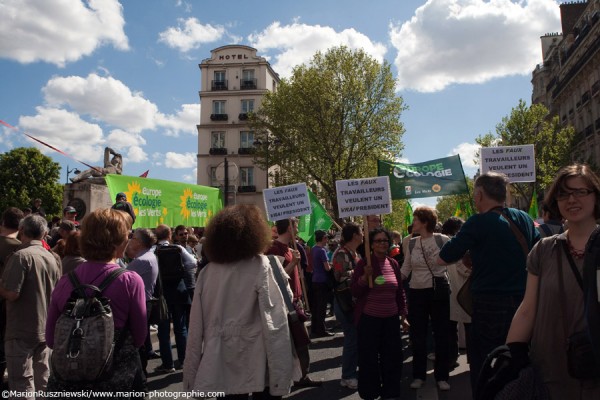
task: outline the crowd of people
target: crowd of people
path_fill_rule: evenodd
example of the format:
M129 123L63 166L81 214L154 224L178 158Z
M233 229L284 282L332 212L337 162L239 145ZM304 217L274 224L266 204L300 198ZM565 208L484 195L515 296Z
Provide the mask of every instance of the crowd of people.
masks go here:
M114 208L94 210L79 223L74 208L65 207L62 219L49 226L39 202L27 217L16 207L4 211L0 228L0 265L1 329L0 376L9 373L5 387L22 392L47 391L74 391L82 389L145 391L148 359L161 357L156 373L170 373L182 368L184 391L224 392L227 399L280 399L294 387L319 387L323 382L310 375L310 339L334 336L325 319L333 314L343 333L340 386L357 391L362 399L401 399L404 333L408 334L412 356L412 389L418 390L426 383L428 358L433 361L433 377L439 391L452 390L450 371L458 365L459 329L462 325L474 399L517 398L523 390L535 391L539 398L600 399L600 319L597 272L600 261L600 178L586 165L572 165L561 169L543 200L544 224L535 223L526 212L506 206L508 181L504 175L490 172L476 178L472 195L477 213L465 221L455 216L441 222L434 207L416 207L409 236L385 229L379 216L368 216L365 225L348 222L337 232L316 231L311 248L297 238L298 224L294 218L276 221L272 230L258 207L249 205L228 206L212 218L203 233L184 226L131 229L135 216L129 212L125 195L119 192ZM94 382L73 382L53 368L52 350L57 345L58 323L76 292L99 286L110 301L116 339L111 371ZM154 350L149 336L155 322L160 347ZM175 337L177 361L171 351L171 328ZM490 354L502 354L492 366ZM104 285L105 278L114 275L110 284ZM89 287L79 290L76 281Z

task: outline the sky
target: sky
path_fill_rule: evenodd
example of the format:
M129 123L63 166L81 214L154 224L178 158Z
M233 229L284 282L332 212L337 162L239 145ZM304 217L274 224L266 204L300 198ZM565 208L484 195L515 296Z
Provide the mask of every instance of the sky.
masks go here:
M364 50L378 61L391 64L398 91L408 109L402 113L404 152L397 157L404 162L416 163L460 153L466 175L474 176L475 137L491 132L521 99L531 104L531 71L542 61L540 35L561 31L559 1L549 0L302 0L270 0L217 2L204 0L0 0L0 82L0 119L17 129L0 126L0 152L34 145L62 166L61 182L66 182L66 169L87 168L75 159L94 165L103 165L103 148L108 145L125 156L123 174L137 176L149 169L149 178L196 183L197 129L200 117L200 71L197 64L210 56L210 51L223 45L238 44L254 47L282 78L289 77L294 66L309 62L315 52L342 45ZM29 140L25 132L73 156L69 158ZM420 199L417 203L435 205L434 199Z

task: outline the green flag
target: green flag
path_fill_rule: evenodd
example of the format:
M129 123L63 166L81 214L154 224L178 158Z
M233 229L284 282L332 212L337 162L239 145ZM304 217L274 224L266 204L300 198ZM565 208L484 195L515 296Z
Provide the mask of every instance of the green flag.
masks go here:
M390 182L390 188L392 199L404 199L419 198L460 194L468 193L468 188L459 155L449 157L413 164L396 163L382 160L378 160L378 176L389 176Z
M333 221L329 216L326 211L312 191L307 190L311 205L312 210L311 214L301 216L299 219L298 228L298 236L306 242L310 246L314 246L314 232L317 230L322 230L326 231L330 229Z
M538 206L537 195L536 190L534 189L529 209L528 213L533 220L535 221L539 216Z
M403 237L407 236L409 234L408 231L408 226L412 224L413 220L413 211L411 205L409 201L407 201L406 204L404 216Z
M132 204L136 218L134 228L153 228L162 223L171 226L182 225L196 227L202 227L206 226L211 217L221 210L223 206L221 191L217 188L155 179L110 174L105 177L111 199L115 198L117 193L124 192L128 201Z

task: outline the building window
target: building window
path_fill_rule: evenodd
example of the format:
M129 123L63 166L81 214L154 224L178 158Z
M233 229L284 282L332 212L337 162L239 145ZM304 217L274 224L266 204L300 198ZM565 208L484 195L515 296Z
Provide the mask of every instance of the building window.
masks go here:
M241 131L240 134L240 148L253 148L254 146L254 132L252 131Z
M227 90L227 84L226 75L225 71L214 71L214 78L213 80L211 89L214 90Z
M257 82L254 76L254 70L242 70L242 77L240 83L240 89L256 89Z
M211 148L225 148L225 132L221 131L217 131L215 132L211 132Z
M217 101L213 101L213 114L226 114L225 109L225 107L226 101L219 100Z
M241 100L241 113L245 114L253 112L254 108L254 100L252 99L248 99L244 100Z
M219 183L216 177L216 173L217 167L210 167L210 185L213 186L219 186Z
M254 168L252 167L241 167L239 168L240 176L240 186L254 186L254 177L253 179L254 172Z

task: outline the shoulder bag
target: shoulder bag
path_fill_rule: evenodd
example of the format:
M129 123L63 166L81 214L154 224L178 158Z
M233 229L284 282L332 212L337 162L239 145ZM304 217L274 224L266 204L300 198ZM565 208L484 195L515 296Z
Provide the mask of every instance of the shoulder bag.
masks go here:
M337 283L334 289L334 297L340 308L343 312L348 313L352 312L354 307L354 303L351 292L350 283L350 278L349 278L341 282ZM350 256L350 260L354 270L355 266L354 260L351 254L346 250L346 253Z

